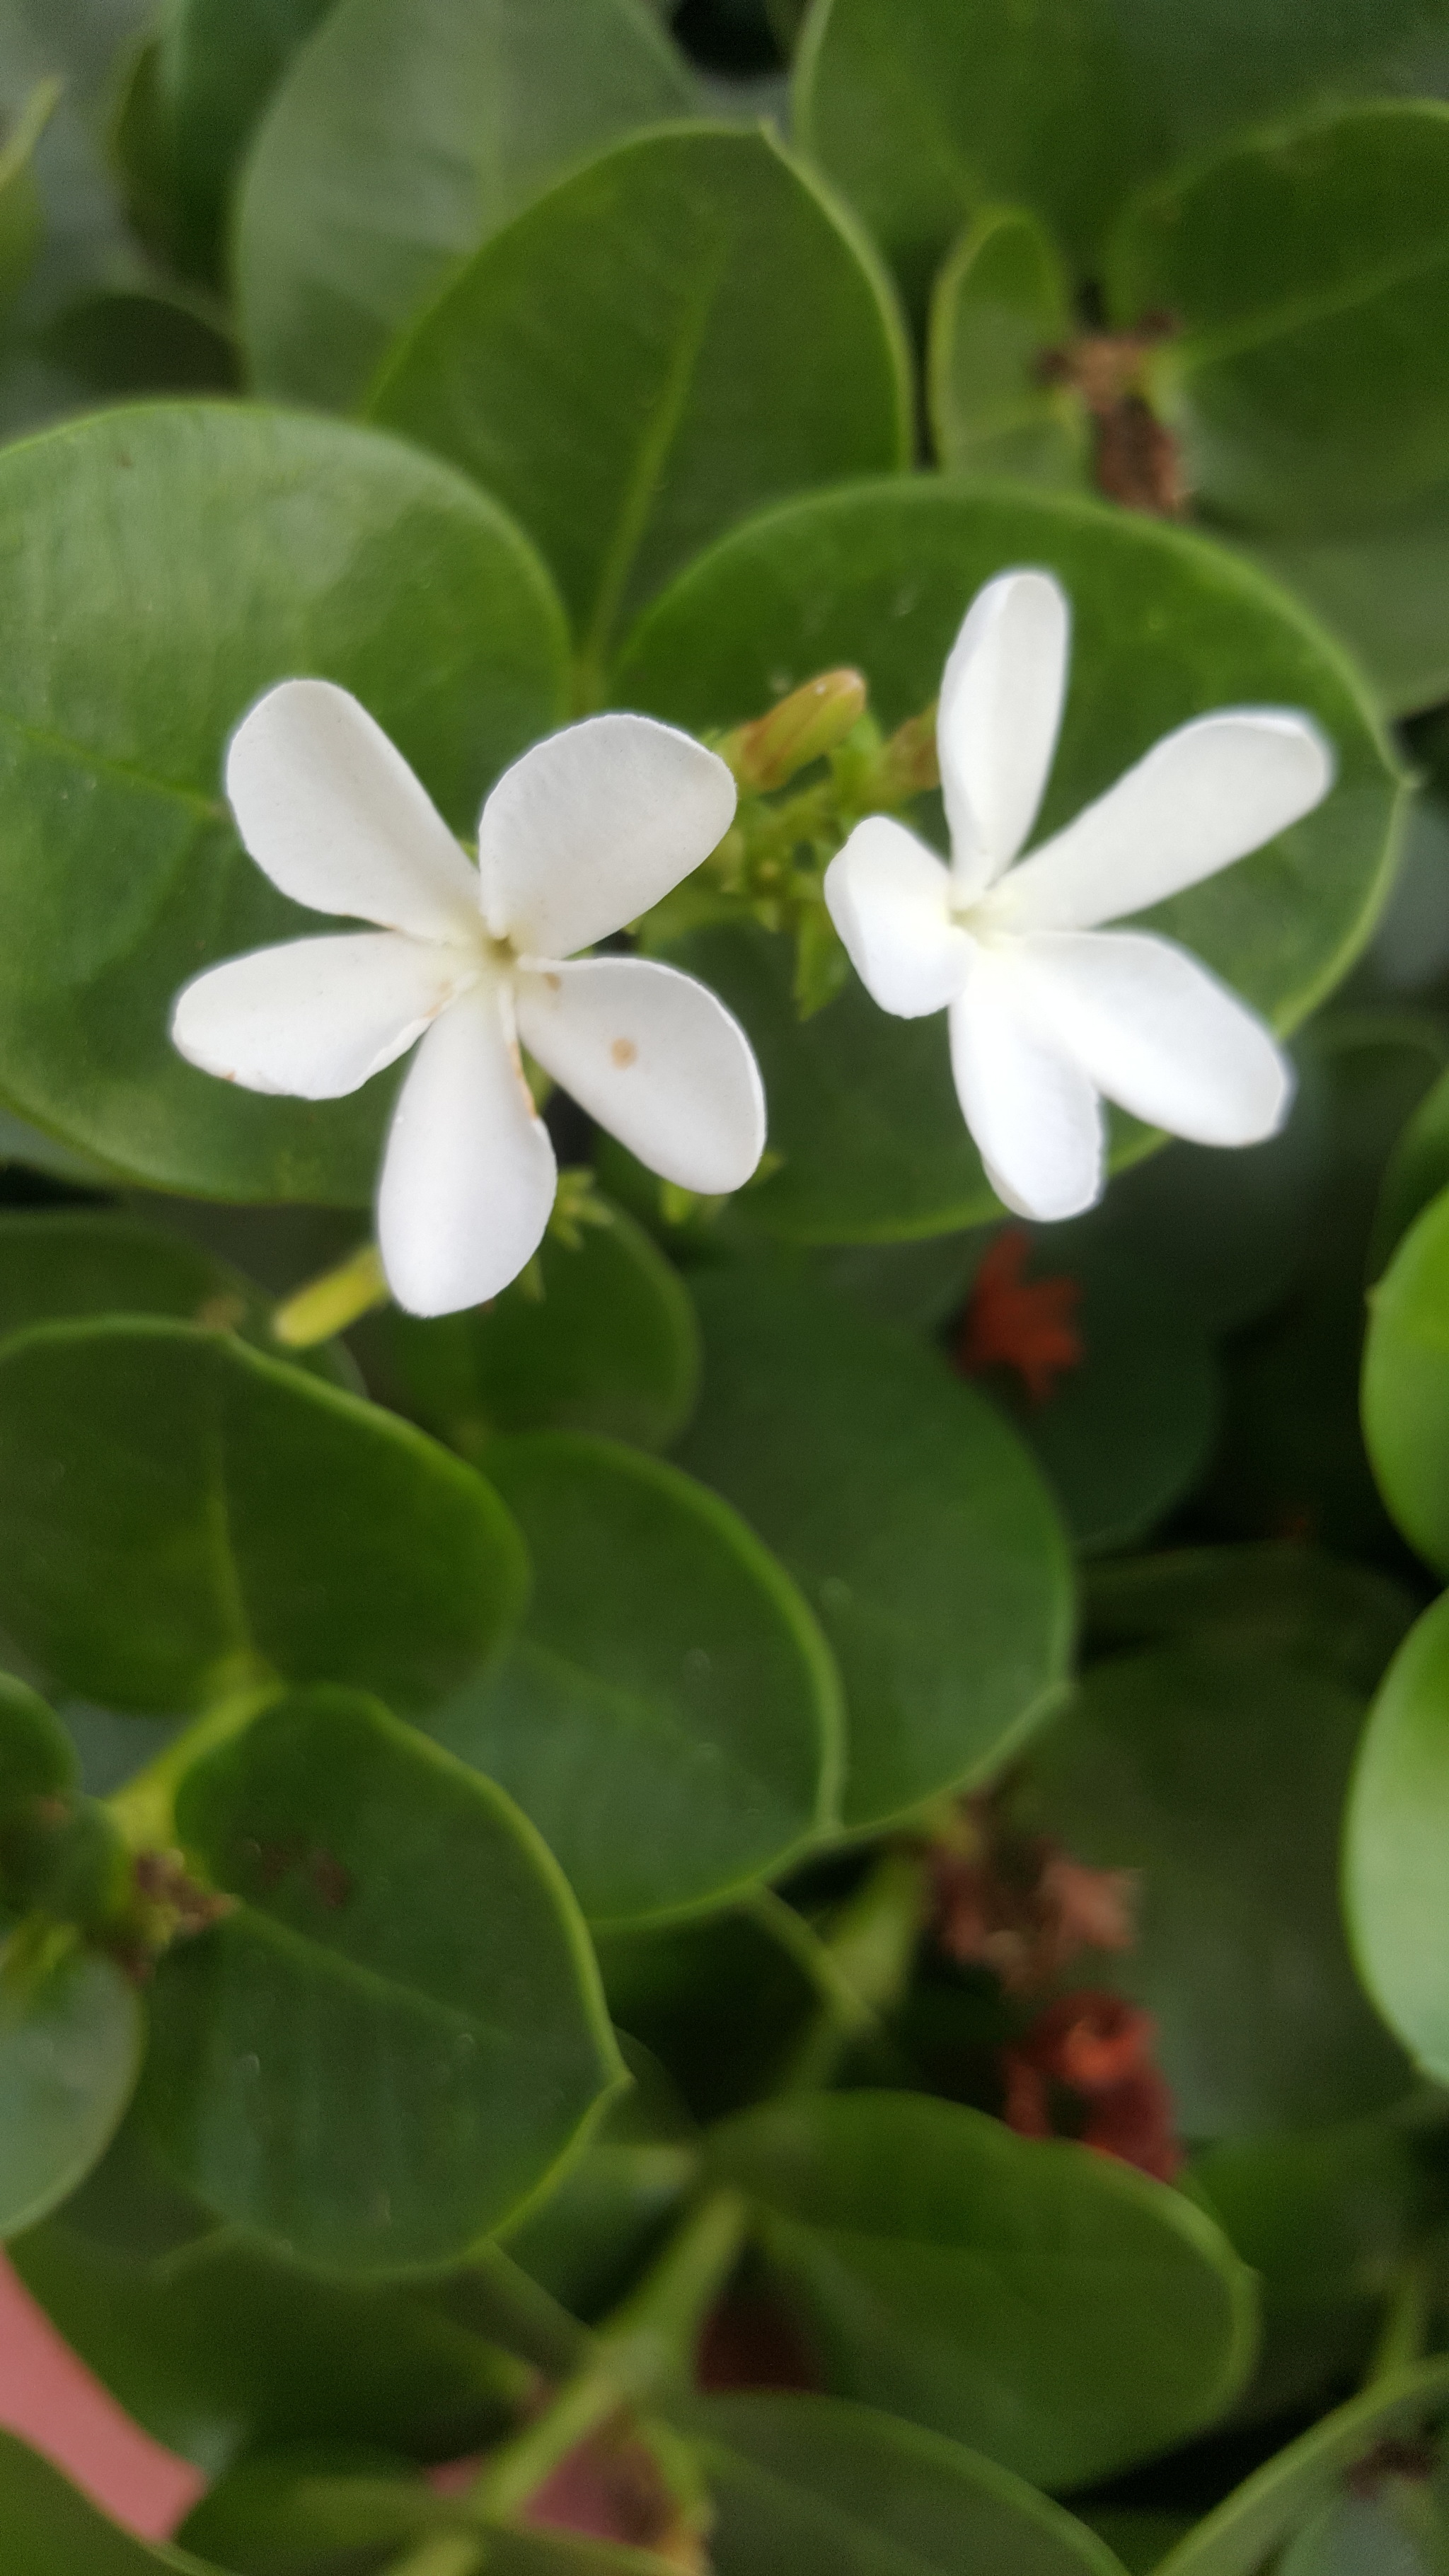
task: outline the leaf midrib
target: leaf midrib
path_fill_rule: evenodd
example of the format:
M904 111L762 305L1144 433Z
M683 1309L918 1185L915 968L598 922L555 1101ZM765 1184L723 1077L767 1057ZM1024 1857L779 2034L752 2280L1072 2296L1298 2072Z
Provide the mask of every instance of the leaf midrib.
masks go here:
M135 764L101 752L62 733L42 727L0 705L0 725L8 727L32 747L69 760L89 770L151 794L169 798L205 820L227 821L229 812L222 799L206 797L202 792L154 775Z

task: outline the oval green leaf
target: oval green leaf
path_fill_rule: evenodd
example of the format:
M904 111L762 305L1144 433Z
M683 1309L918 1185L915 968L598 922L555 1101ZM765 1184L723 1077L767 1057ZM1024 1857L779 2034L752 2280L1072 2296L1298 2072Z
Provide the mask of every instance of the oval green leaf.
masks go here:
M695 1278L706 1349L701 1408L678 1453L684 1464L732 1501L801 1583L835 1652L846 1689L849 1747L844 1816L852 1830L881 1826L950 1788L990 1776L1041 1722L1064 1672L1072 1621L1069 1563L1057 1517L1029 1455L987 1402L957 1381L927 1348L850 1310L822 1288L753 1267Z
M1443 1190L1415 1221L1371 1296L1362 1390L1364 1435L1378 1484L1396 1521L1418 1551L1442 1572L1449 1571L1449 1190Z
M179 1839L236 1908L205 1935L168 1953L152 1986L152 2041L139 2108L172 2169L206 2204L288 2254L348 2272L379 2273L454 2259L505 2222L545 2181L622 2074L587 1937L560 1873L539 1839L502 1793L373 1704L341 1691L289 1696L185 1773L176 1804Z
M1253 1660L1288 1660L1316 1670L1360 1698L1372 1692L1416 1615L1413 1595L1385 1574L1334 1560L1297 1542L1257 1547L1184 1549L1120 1559L1088 1570L1084 1608L1089 1652L1101 1655L1139 1647L1209 1646Z
M624 1210L600 1202L606 1222L586 1222L571 1244L550 1232L538 1250L535 1273L514 1283L488 1305L454 1317L425 1321L389 1307L378 1325L391 1369L400 1381L403 1406L465 1456L480 1461L493 1435L541 1429L587 1432L658 1450L678 1436L692 1411L699 1373L699 1331L690 1297L677 1271Z
M231 1199L294 1198L358 1205L369 1198L390 1082L343 1102L313 1105L250 1094L187 1067L168 1043L169 1010L177 988L209 962L319 926L319 917L280 898L239 845L220 795L222 752L231 729L267 685L301 671L349 686L401 747L455 829L473 831L480 797L500 767L561 717L565 639L556 599L528 543L491 502L444 468L368 431L243 407L163 405L100 416L0 452L0 540L11 604L0 662L0 896L9 930L0 971L0 1093L25 1117L113 1167L166 1187Z
M526 1560L512 1518L476 1472L398 1419L210 1331L156 1320L40 1326L0 1348L0 1621L25 1649L76 1692L114 1706L169 1713L200 1702L232 1672L267 1668L296 1681L335 1679L374 1691L406 1711L423 1712L484 1659L517 1615L526 1587Z
M266 0L265 7L237 7L232 0L171 0L155 41L154 93L164 157L170 253L182 270L214 285L223 283L226 228L233 188L245 153L264 110L296 54L334 6L336 0Z
M1034 2483L1066 2487L1100 2478L1201 2428L1231 2402L1251 2358L1255 2320L1251 2279L1215 2226L1182 2197L1112 2161L1070 2144L1023 2141L987 2115L915 2094L851 2094L812 2098L747 2114L713 2134L718 2170L757 2201L770 2265L808 2320L834 2391L966 2442Z
M73 1935L31 1923L14 1932L0 1950L0 2238L13 2235L37 2222L74 2190L108 2147L134 2088L145 2042L144 2016L137 1990L110 1959L83 1949Z
M957 2444L873 2409L816 2396L748 2394L702 2401L683 2419L702 2453L718 2519L711 2535L711 2560L719 2576L1122 2576L1118 2559L1073 2516L997 2465Z
M1049 565L1071 594L1076 640L1066 718L1038 828L1050 835L1175 726L1216 706L1261 703L1306 708L1337 746L1339 785L1323 807L1261 851L1142 918L1193 951L1281 1029L1293 1027L1344 971L1369 933L1389 867L1397 788L1373 708L1334 644L1281 593L1207 541L1091 502L922 478L806 498L767 514L720 542L673 585L636 628L612 681L612 697L698 731L747 717L827 667L856 666L869 677L875 713L891 728L935 699L946 654L976 587L1009 564ZM951 1088L944 1020L898 1021L877 1010L856 982L802 1025L794 1009L790 945L761 931L698 932L671 952L719 990L750 1030L765 1075L777 1167L748 1196L751 1219L793 1240L842 1242L948 1231L998 1212ZM1141 1151L1142 1130L1120 1123L1119 1152Z
M932 300L928 360L928 406L938 460L949 471L1005 475L1054 488L1083 489L1087 481L1087 426L1076 396L1044 380L1043 357L1075 336L1071 283L1051 237L1026 210L990 207L970 226L937 278Z
M1439 1929L1449 1894L1449 1596L1443 1596L1416 1623L1391 1665L1371 1711L1352 1786L1345 1828L1345 1897L1356 1954L1366 1982L1390 2025L1437 2081L1449 2076L1449 1983Z
M0 1674L0 1807L28 1798L69 1797L80 1785L80 1763L66 1730L44 1700L24 1683L7 1674Z
M1187 478L1201 505L1234 525L1279 534L1336 533L1414 499L1449 476L1449 107L1425 99L1359 106L1231 145L1183 177L1167 181L1127 209L1106 255L1105 290L1116 327L1136 328L1148 313L1171 313L1178 327L1150 363L1161 403L1181 442Z
M370 415L465 469L518 516L551 565L574 617L586 671L601 673L623 621L714 537L764 503L803 488L909 462L910 400L904 343L884 279L812 181L765 131L698 127L632 139L585 166L492 238L404 340L371 398Z
M292 67L263 124L244 179L237 215L236 272L244 336L261 389L345 409L362 396L395 332L419 311L454 267L564 168L633 128L691 112L697 93L685 66L636 0L342 0Z
M29 2576L220 2576L220 2571L180 2548L152 2544L113 2523L48 2462L7 2431L0 2429L0 2517L14 2566Z
M1132 1952L1092 1970L1095 1981L1131 1996L1155 2017L1158 2061L1173 2090L1179 2128L1189 2138L1327 2122L1390 2104L1408 2092L1412 2074L1360 1993L1340 1922L1337 1879L1338 1822L1363 1719L1360 1699L1306 1666L1200 1648L1128 1657L1092 1668L1066 1717L1043 1740L1033 1760L1032 1814L1091 1866L1132 1869L1139 1878L1138 1938Z
M431 1722L441 1742L513 1796L550 1845L588 1918L601 1924L638 1922L718 1903L781 1867L835 1822L841 1748L840 1687L828 1649L792 1582L728 1505L679 1472L612 1444L541 1433L490 1447L488 1468L524 1533L534 1568L534 1589L521 1631L499 1663L469 1683Z

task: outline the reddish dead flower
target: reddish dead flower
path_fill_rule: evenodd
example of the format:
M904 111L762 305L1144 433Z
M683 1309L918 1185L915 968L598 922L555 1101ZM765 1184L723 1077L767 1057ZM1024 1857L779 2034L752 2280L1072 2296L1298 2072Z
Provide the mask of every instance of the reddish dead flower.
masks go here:
M1085 334L1066 346L1043 353L1038 370L1042 382L1069 385L1092 417L1095 430L1094 477L1098 490L1128 508L1168 517L1184 516L1189 500L1177 441L1152 408L1148 371L1152 352L1176 328L1169 316L1153 315L1135 332Z
M1031 1240L1024 1227L1004 1229L988 1247L979 1266L957 1339L954 1361L960 1374L974 1376L998 1366L1016 1371L1034 1403L1046 1401L1058 1376L1081 1365L1086 1351L1074 1318L1082 1296L1081 1282L1065 1274L1027 1282L1022 1275Z
M1131 1872L1095 1870L1078 1861L1047 1837L1014 1833L1002 1820L989 1797L976 1796L962 1801L960 1840L940 1839L929 1854L936 1906L934 1932L941 1950L961 1964L990 1968L1009 1992L1027 1992L1051 1983L1084 1948L1118 1953L1131 1948L1135 1935L1133 1915L1134 1880Z
M1019 2135L1036 2138L1067 2136L1165 2182L1174 2181L1183 2159L1175 2136L1171 2091L1151 2056L1156 2030L1151 2018L1116 1995L1088 1990L1064 1996L1047 2008L1024 2037L1003 2052L1004 2120Z

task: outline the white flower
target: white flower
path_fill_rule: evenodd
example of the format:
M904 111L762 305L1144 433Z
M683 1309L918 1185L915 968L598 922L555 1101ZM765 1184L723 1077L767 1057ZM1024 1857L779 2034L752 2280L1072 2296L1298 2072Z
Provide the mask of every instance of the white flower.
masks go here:
M1103 1096L1152 1125L1207 1145L1247 1146L1276 1132L1292 1099L1292 1069L1262 1021L1181 948L1158 936L1100 928L1157 903L1240 859L1315 807L1334 776L1333 750L1303 714L1271 708L1217 710L1164 738L1106 794L1015 868L1050 770L1065 692L1070 610L1061 589L1045 572L1005 572L975 597L945 668L937 722L939 760L952 848L950 868L897 821L873 816L859 825L826 873L825 901L858 974L883 1010L909 1018L948 1009L952 1070L962 1109L994 1190L1010 1209L1037 1220L1068 1218L1094 1203L1104 1187Z
M282 891L309 908L381 924L380 930L305 939L240 956L197 977L176 999L171 1036L193 1065L255 1090L324 1100L351 1092L423 1039L394 1110L378 1193L378 1243L397 1302L419 1315L447 1313L491 1298L522 1270L544 1235L556 1191L556 1158L523 1076L518 1040L580 1104L658 1174L705 1195L737 1189L756 1167L764 1144L764 1098L756 1062L739 1024L706 987L665 965L633 957L574 955L646 911L711 852L733 820L737 790L724 763L682 732L633 714L606 714L572 726L533 747L496 783L483 808L475 870L398 751L353 697L327 682L294 679L271 690L242 721L228 751L226 787L246 849Z

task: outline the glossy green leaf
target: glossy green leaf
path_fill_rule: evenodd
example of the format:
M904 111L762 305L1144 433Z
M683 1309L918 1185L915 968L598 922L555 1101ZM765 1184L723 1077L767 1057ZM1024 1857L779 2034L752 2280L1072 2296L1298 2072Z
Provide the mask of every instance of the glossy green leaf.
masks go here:
M574 1245L549 1234L538 1251L536 1275L516 1282L486 1307L428 1322L389 1308L381 1321L388 1361L399 1378L406 1408L464 1455L480 1461L493 1435L547 1428L601 1434L651 1449L667 1447L689 1419L699 1375L699 1333L689 1294L674 1267L623 1210L609 1206L606 1223L583 1226Z
M1442 1190L1414 1222L1372 1294L1363 1376L1363 1430L1378 1484L1396 1521L1419 1552L1441 1571L1449 1569L1449 1467L1445 1458L1449 1431L1449 1190Z
M1094 1667L1065 1718L1043 1740L1033 1761L1032 1814L1088 1864L1139 1873L1138 1937L1133 1951L1093 1969L1093 1978L1144 2005L1157 2022L1157 2059L1173 2090L1178 2126L1189 2138L1329 2121L1392 2102L1410 2089L1410 2069L1373 2014L1355 1979L1337 1909L1337 1842L1344 1794L1362 1723L1362 1701L1321 1674L1259 1654L1246 1657L1201 1646L1126 1658Z
M1191 949L1281 1028L1294 1025L1344 970L1368 934L1386 875L1395 790L1370 706L1333 645L1280 594L1204 540L1094 503L921 478L803 499L763 516L713 548L643 617L612 680L612 697L697 730L750 716L820 670L847 664L869 676L874 709L889 729L936 697L945 656L975 588L1009 563L1049 565L1071 593L1076 638L1069 704L1039 829L1050 835L1178 723L1221 704L1290 704L1311 710L1337 746L1340 785L1321 809L1265 849L1144 917ZM765 1075L776 1169L744 1201L752 1222L797 1240L849 1242L947 1231L997 1213L951 1088L943 1019L890 1019L855 984L802 1025L794 1009L791 948L763 932L701 931L670 952L722 992L750 1030ZM1142 1133L1119 1126L1121 1151Z
M279 91L251 156L237 212L236 266L244 335L261 389L345 407L362 395L395 332L422 308L453 268L559 172L625 132L691 111L697 93L682 62L636 0L340 0Z
M1168 180L1127 209L1104 264L1109 311L1119 327L1134 327L1149 313L1171 313L1179 328L1149 363L1199 504L1236 525L1279 533L1335 533L1418 496L1449 475L1449 226L1443 213L1449 181L1449 107L1425 100L1358 107L1231 145L1181 179Z
M1129 0L1037 0L1008 12L983 0L817 0L800 55L796 113L803 140L859 209L917 296L961 224L993 200L1021 202L1053 222L1088 268L1106 222L1134 184L1209 138L1337 89L1375 91L1392 85L1393 59L1407 38L1442 33L1443 9L1417 0L1327 0L1310 15L1244 0L1207 0L1192 11L1134 7Z
M239 390L238 360L234 344L208 315L183 296L138 288L99 288L69 301L46 326L35 347L48 372L47 417L150 396L229 393Z
M598 1952L611 2013L617 2024L653 2052L697 2119L716 2119L772 2092L786 2079L820 1999L818 1987L755 1910L737 1910L638 1933L600 1934Z
M587 669L600 671L626 618L713 538L761 504L815 484L904 466L910 453L909 396L903 343L884 282L816 186L765 132L702 126L632 139L585 166L492 238L401 343L371 398L370 415L464 468L512 510L548 559L574 616Z
M1352 1937L1365 1980L1388 2021L1427 2069L1441 2077L1449 2070L1449 1989L1438 1926L1449 1889L1449 1729L1445 1715L1449 1676L1449 1601L1443 1596L1416 1624L1389 1669L1373 1707L1355 1773L1346 1824L1345 1895Z
M1440 702L1449 691L1449 620L1444 603L1449 592L1449 490L1443 485L1382 516L1371 527L1326 535L1261 538L1243 546L1252 561L1301 600L1309 612L1349 645L1386 712L1399 717Z
M1085 2576L1122 2576L1118 2561L1080 2522L1012 2474L962 2446L865 2407L815 2396L750 2394L703 2401L684 2420L701 2445L717 2517L710 2550L718 2576Z
M1117 1252L1088 1219L1078 1224L1031 1229L1028 1280L1071 1278L1081 1291L1071 1319L1083 1354L1078 1365L1062 1371L1041 1394L1032 1394L1013 1370L993 1367L981 1380L1035 1456L1076 1546L1090 1551L1122 1546L1141 1538L1194 1484L1209 1455L1216 1424L1217 1382L1211 1351L1199 1320L1148 1263Z
M758 2202L771 2266L807 2317L835 2394L856 2398L955 2437L1040 2485L1083 2484L1183 2438L1221 2412L1236 2391L1252 2354L1252 2284L1216 2227L1180 2196L1074 2144L1025 2142L988 2116L919 2095L855 2093L811 2098L745 2115L715 2134L717 2166Z
M76 1752L64 1728L45 1701L25 1684L7 1674L0 1674L0 1808L20 1799L66 1797L79 1785L80 1768Z
M140 2106L170 2165L207 2205L287 2252L347 2271L378 2272L458 2258L540 2187L621 2072L586 1938L555 1863L507 1798L375 1705L347 1693L320 1691L288 1697L185 1773L177 1797L178 1837L237 1908L201 1938L168 1952L152 1986L152 2040Z
M493 1445L487 1466L526 1537L535 1585L519 1636L499 1663L467 1684L430 1722L449 1749L505 1788L532 1819L563 1867L586 1915L603 1924L650 1918L725 1900L742 1886L776 1871L835 1821L841 1762L840 1687L828 1649L793 1584L728 1505L677 1471L618 1446L560 1434L539 1434Z
M1087 481L1087 428L1076 397L1044 381L1042 358L1074 336L1071 284L1052 239L1027 211L1012 208L989 208L969 227L937 278L932 301L928 367L929 420L939 462L949 471L1007 475L1051 487L1082 489Z
M631 2039L621 2041L622 2053L635 2083L607 2108L590 2138L546 2196L506 2233L506 2256L573 2318L596 2321L618 2305L661 2244L699 2178L700 2152L696 2133L661 2068Z
M106 414L0 453L0 544L10 602L0 674L0 893L8 929L0 978L0 1092L22 1115L108 1164L168 1187L235 1199L296 1198L357 1205L370 1195L389 1081L343 1103L311 1105L254 1095L195 1072L172 1051L166 1030L174 991L206 963L320 924L276 895L235 839L219 791L228 732L264 687L301 670L349 685L398 743L456 829L473 831L480 796L499 768L562 714L563 628L547 579L526 543L494 506L445 469L367 431L240 408L175 405Z
M54 2468L6 2430L0 2429L0 2523L16 2575L33 2576L219 2576L219 2572L180 2548L148 2543L110 2521Z
M506 2430L519 2394L517 2367L484 2342L399 2288L349 2283L300 2270L212 2220L146 2161L134 2116L103 2163L59 2212L6 2249L18 2273L74 2349L154 2438L214 2474L241 2452L275 2443L344 2440L386 2445L422 2459L451 2460Z
M30 1924L0 1946L0 2236L10 2236L33 2224L70 2194L107 2148L134 2089L146 2035L137 1989L110 1959L83 1949L72 1934Z
M1090 2526L1116 2553L1129 2576L1154 2576L1169 2547L1191 2527L1191 2517L1136 2507L1100 2508L1093 2506L1086 2517Z
M1408 2434L1443 2415L1449 2400L1449 2361L1442 2357L1390 2374L1328 2416L1256 2472L1209 2515L1164 2559L1158 2576L1257 2576L1271 2553L1334 2490L1341 2476L1385 2439Z
M1056 1515L1030 1458L987 1401L954 1379L933 1353L850 1310L814 1286L752 1266L695 1279L706 1345L702 1403L678 1456L735 1504L801 1583L836 1654L846 1691L849 1749L843 1813L852 1829L879 1826L952 1787L991 1775L1043 1720L1063 1674L1072 1618L1067 1558Z
M27 1650L77 1692L117 1706L171 1712L203 1700L230 1669L270 1668L295 1681L332 1679L375 1690L404 1709L425 1710L485 1657L520 1610L527 1565L513 1521L483 1479L408 1425L212 1331L155 1320L40 1326L0 1347L0 1622Z
M1205 1646L1253 1660L1288 1660L1315 1669L1346 1690L1364 1696L1373 1690L1416 1615L1413 1596L1390 1578L1367 1568L1339 1562L1297 1543L1272 1546L1169 1551L1102 1564L1087 1573L1084 1610L1089 1648L1105 1653L1132 1647Z
M0 1340L38 1323L111 1315L157 1314L231 1333L355 1391L360 1382L346 1354L334 1343L296 1354L284 1351L271 1334L272 1302L252 1281L191 1241L115 1213L73 1209L0 1210Z
M156 44L156 89L166 128L174 213L173 247L184 269L209 281L221 281L230 196L243 156L263 112L293 58L332 8L334 0L211 0L168 0Z
M1401 2282L1429 2214L1428 2182L1411 2137L1389 2121L1364 2121L1339 2127L1223 2141L1194 2160L1187 2186L1223 2227L1238 2254L1259 2276L1263 2299L1263 2340L1252 2385L1238 2412L1262 2421L1314 2403L1365 2371L1390 2297Z
M394 2454L330 2445L300 2445L246 2456L211 2486L180 2527L177 2541L241 2576L373 2576L389 2557L402 2555L406 2544L451 2524L458 2509L433 2493L411 2464Z

